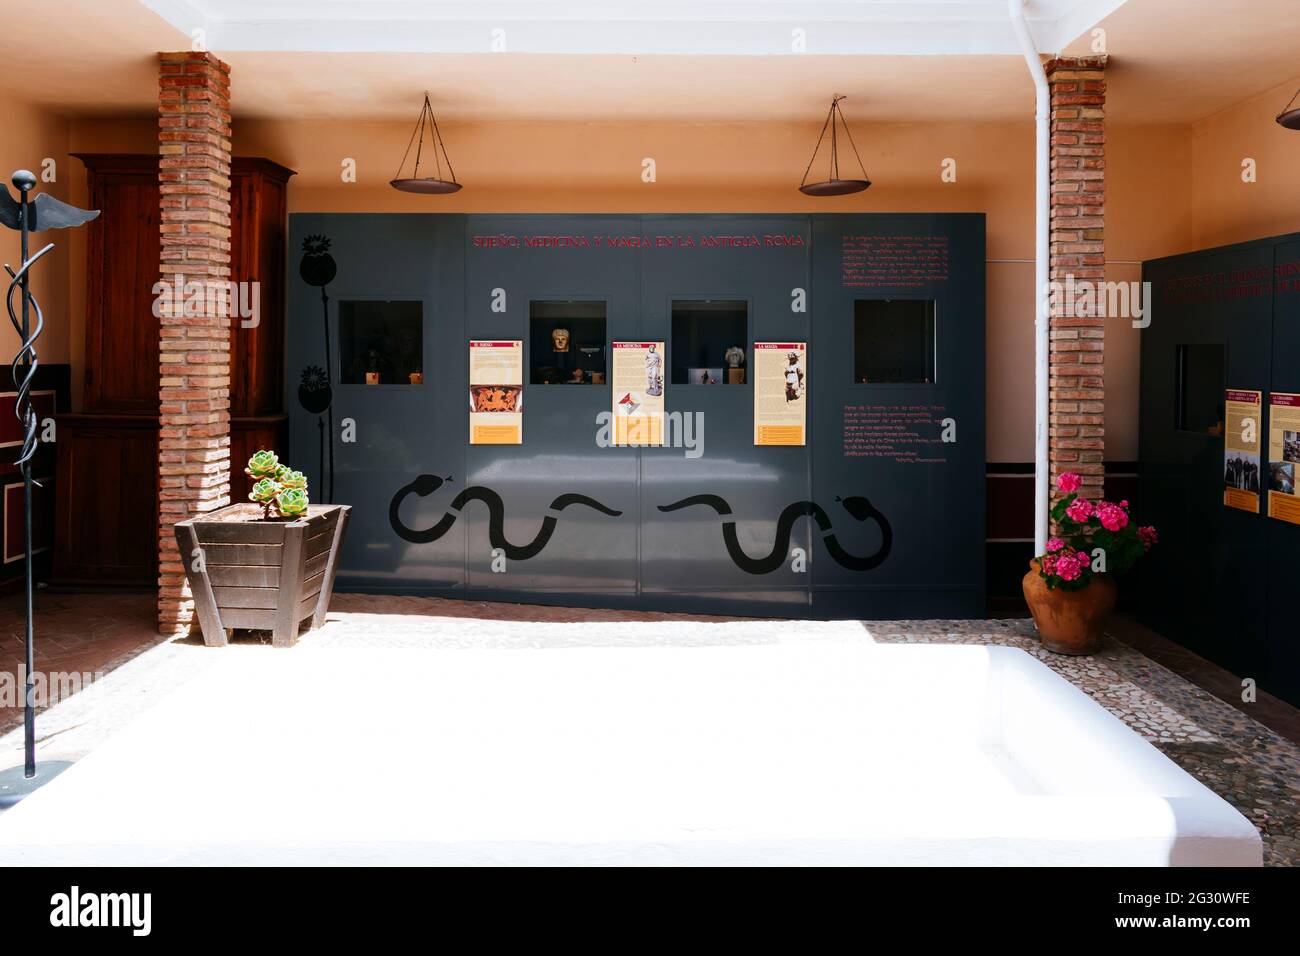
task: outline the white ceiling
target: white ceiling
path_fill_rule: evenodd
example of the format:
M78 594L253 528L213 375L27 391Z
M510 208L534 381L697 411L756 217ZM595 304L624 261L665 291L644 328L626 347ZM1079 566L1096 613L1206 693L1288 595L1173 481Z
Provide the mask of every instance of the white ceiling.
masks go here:
M210 49L226 51L489 53L675 55L863 55L1015 54L1020 51L1009 22L1007 0L655 0L368 0L139 0L186 34L200 28ZM1027 12L1041 52L1055 53L1127 0L1028 0Z
M640 38L646 23L615 19L651 10L684 44L699 31L691 16L746 15L750 27L780 26L780 36L790 35L777 14L804 11L811 51L824 31L855 18L860 30L907 12L912 33L925 34L916 17L979 18L989 30L1006 26L1006 0L938 3L748 0L744 4L670 0L633 6L621 0L583 5L539 0L422 3L394 0L184 0L192 12L215 24L207 46L232 65L233 112L237 118L411 123L426 88L442 121L479 123L536 120L818 123L832 93L849 94L846 110L854 122L1019 122L1032 116L1032 85L1018 53L928 56L847 52L836 55L565 54L521 52L515 25L560 5L573 16L582 9L601 15L600 29ZM1109 46L1107 117L1118 123L1188 123L1300 78L1300 0L1128 0L1101 21ZM30 16L11 18L0 33L0 96L65 116L154 118L157 110L157 51L188 48L189 37L139 0L43 0ZM509 53L483 53L480 34L474 52L370 52L272 51L229 46L221 34L304 29L294 17L306 10L343 35L359 30L358 15L388 26L417 11L464 18L489 10L501 12ZM1069 52L1088 52L1094 7L1069 0L1036 0L1037 29L1083 17ZM421 35L438 38L446 25L425 20ZM554 41L571 42L554 21Z

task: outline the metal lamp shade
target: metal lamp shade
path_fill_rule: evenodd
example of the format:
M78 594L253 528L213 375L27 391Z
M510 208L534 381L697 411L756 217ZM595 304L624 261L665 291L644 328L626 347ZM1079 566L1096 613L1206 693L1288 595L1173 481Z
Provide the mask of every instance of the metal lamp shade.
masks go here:
M821 182L804 184L799 187L800 191L807 195L819 197L846 195L864 191L870 187L871 181L864 179L831 179Z
M799 186L799 191L812 197L826 197L847 195L865 191L871 184L855 145L846 120L839 105L844 96L835 94L813 153ZM862 178L841 178L838 155L838 137L841 126L859 164ZM827 179L809 184L807 179L829 129L830 135L830 149L828 175Z
M391 180L390 184L393 188L406 192L425 194L447 194L459 191L463 186L457 182L429 177L430 178L404 178Z
M1300 130L1300 107L1295 106L1297 98L1300 98L1300 90L1299 88L1291 100L1283 110L1276 118L1276 122L1284 128L1292 130Z
M426 90L420 114L411 138L396 175L390 182L391 186L399 191L429 195L443 195L458 192L463 186L457 181L431 107L429 95ZM434 158L436 175L423 177L419 175L426 129L429 135L431 149ZM402 176L402 171L413 144L416 148L414 165L409 177ZM441 167L446 164L446 179Z

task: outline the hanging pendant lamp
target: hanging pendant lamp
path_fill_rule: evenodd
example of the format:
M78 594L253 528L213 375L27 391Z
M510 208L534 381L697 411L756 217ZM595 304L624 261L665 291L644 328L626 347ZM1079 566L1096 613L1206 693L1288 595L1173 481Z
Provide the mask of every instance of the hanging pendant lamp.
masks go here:
M844 195L865 191L871 184L851 136L847 122L839 106L839 102L846 97L837 93L833 99L812 157L799 187L800 191L811 196L833 196ZM838 134L836 129L842 127L857 160L862 174L862 179L841 179L838 160ZM827 180L808 184L807 179L829 127L831 133L830 164Z
M1276 118L1277 123L1287 129L1300 131L1300 107L1293 107L1297 98L1300 98L1300 88L1296 93L1284 109Z
M447 194L456 192L463 187L456 180L431 108L429 96L426 90L420 115L396 175L389 183L396 189L408 192L426 194ZM430 143L435 162L436 176L419 176L426 128L429 133ZM402 178L402 171L412 145L416 146L415 163L410 177ZM448 179L444 179L442 166L445 162Z

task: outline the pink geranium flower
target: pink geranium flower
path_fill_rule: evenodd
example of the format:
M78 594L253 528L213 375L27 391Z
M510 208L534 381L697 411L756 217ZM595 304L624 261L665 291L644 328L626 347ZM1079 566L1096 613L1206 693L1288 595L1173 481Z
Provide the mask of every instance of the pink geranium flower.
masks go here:
M1075 492L1081 487L1081 480L1079 474L1066 472L1058 476L1057 483L1058 489L1063 493L1067 494Z
M1050 575L1054 573L1057 561L1057 557L1049 554L1042 557L1040 560L1041 569L1044 574Z
M1104 502L1097 508L1097 515L1103 527L1112 532L1117 532L1128 524L1128 515L1122 507L1110 503Z
M1058 559L1056 563L1055 573L1064 581L1072 581L1078 579L1081 574L1081 569L1077 562L1069 556L1065 556Z
M1156 529L1150 525L1138 528L1137 535L1141 542L1145 551L1149 551L1158 541L1158 535Z
M1093 506L1091 502L1086 499L1080 498L1076 498L1069 506L1066 511L1067 516L1072 520L1078 523L1085 523L1093 513Z
M1075 560L1081 568L1087 568L1091 566L1091 556L1086 552L1080 551L1075 554Z
M1052 537L1046 542L1046 550L1050 553L1054 553L1060 551L1065 547L1065 543L1060 538Z

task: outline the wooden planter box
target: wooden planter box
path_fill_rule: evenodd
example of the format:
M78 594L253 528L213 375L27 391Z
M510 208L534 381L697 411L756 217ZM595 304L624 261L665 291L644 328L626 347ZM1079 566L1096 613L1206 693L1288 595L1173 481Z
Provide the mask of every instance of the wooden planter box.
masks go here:
M232 505L206 516L176 523L175 532L206 646L226 646L231 631L237 628L273 631L273 646L290 647L296 642L301 621L311 618L310 630L324 624L336 573L338 559L351 507L343 505L311 505L307 517L291 521L260 521L262 509L253 503ZM201 549L202 562L196 562L196 549Z

